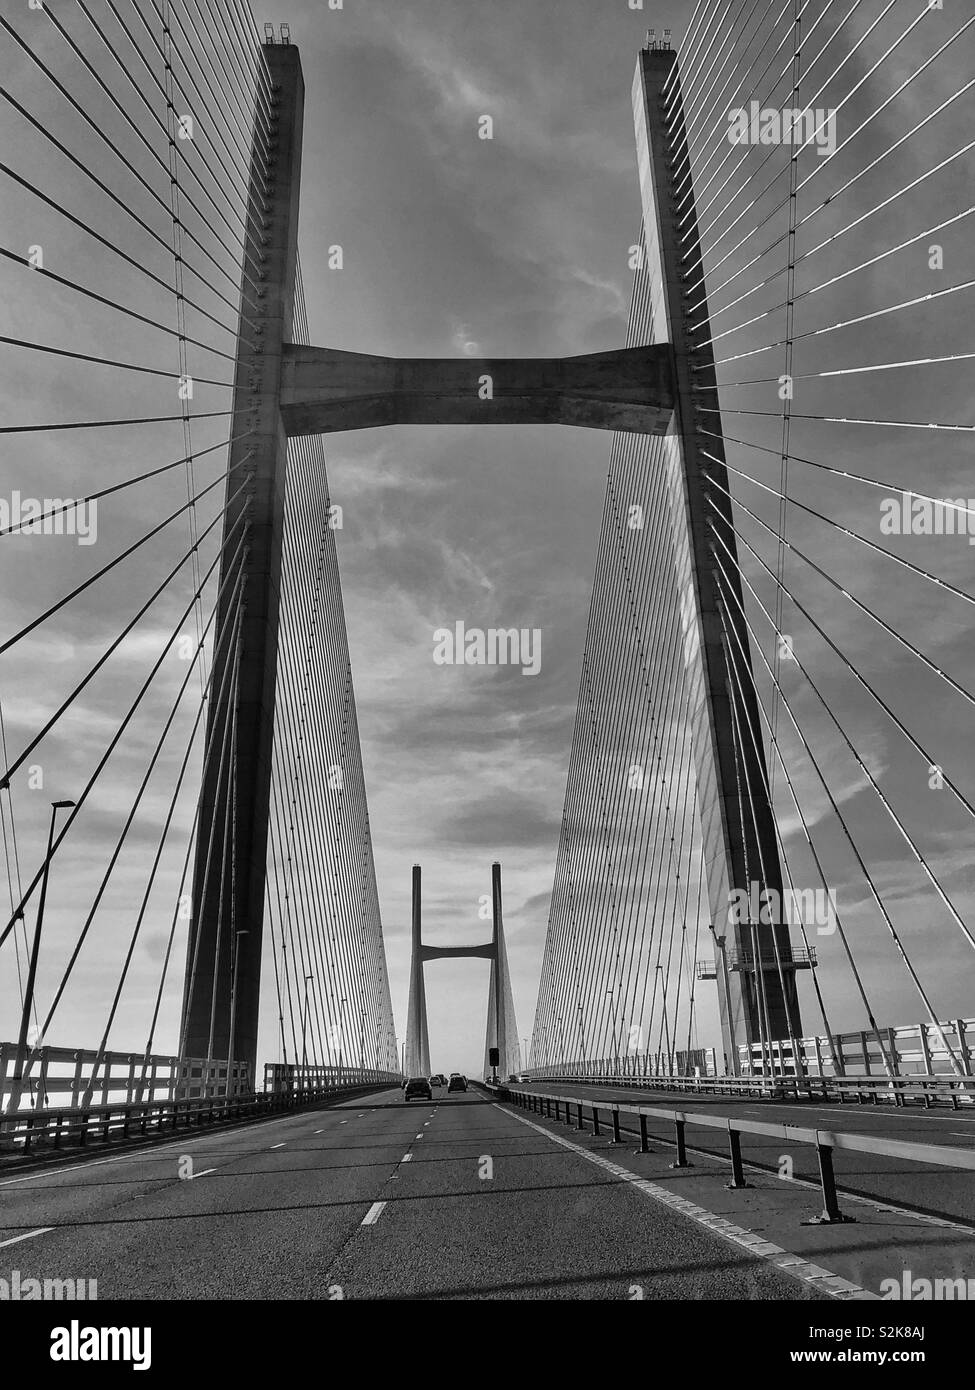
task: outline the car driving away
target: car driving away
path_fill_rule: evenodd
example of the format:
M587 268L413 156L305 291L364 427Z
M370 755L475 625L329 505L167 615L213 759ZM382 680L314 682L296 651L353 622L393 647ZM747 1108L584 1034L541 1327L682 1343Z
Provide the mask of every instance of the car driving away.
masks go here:
M434 1074L429 1079L431 1087L444 1087L447 1083L446 1077L442 1074Z
M456 1091L467 1092L467 1082L465 1077L458 1073L452 1073L449 1079L448 1086L448 1093Z
M414 1098L432 1100L432 1089L430 1083L426 1077L416 1077L408 1080L405 1087L404 1098L407 1102Z

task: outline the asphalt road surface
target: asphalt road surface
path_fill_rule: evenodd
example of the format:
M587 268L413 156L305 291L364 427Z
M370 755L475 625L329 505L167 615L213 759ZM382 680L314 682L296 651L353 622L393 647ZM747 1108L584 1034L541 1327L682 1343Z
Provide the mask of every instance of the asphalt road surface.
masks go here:
M98 1298L381 1299L442 1298L806 1300L822 1297L815 1289L647 1196L637 1185L494 1105L482 1092L435 1093L433 1102L404 1102L398 1089L336 1106L168 1144L0 1179L0 1277L97 1279Z

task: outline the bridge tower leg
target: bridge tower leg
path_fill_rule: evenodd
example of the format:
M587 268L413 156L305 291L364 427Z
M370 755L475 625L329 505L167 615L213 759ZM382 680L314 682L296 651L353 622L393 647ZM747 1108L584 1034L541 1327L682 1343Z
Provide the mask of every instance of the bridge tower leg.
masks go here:
M228 476L213 670L207 722L205 768L198 822L191 919L184 986L180 1052L183 1057L236 1060L250 1064L252 1083L255 1078L278 637L279 593L288 441L280 415L280 377L284 346L291 341L294 304L304 88L298 49L288 44L265 44L261 51L268 70L271 98L258 93L252 150ZM236 625L238 597L243 601L242 620Z
M428 1028L423 968L424 957L421 934L421 865L414 865L412 872L412 942L410 984L408 1006L405 1070L407 1076L429 1076L431 1067L429 1049Z
M733 1071L738 1071L737 1045L798 1035L801 1027L788 927L729 922L730 893L755 883L782 896L782 879L757 698L753 683L748 631L744 619L713 352L708 344L708 308L700 274L700 244L692 181L687 178L687 141L675 52L652 48L639 54L633 98L647 250L652 283L655 337L674 344L677 400L672 435L664 441L671 529L684 629L685 676L691 693L691 719L711 921L724 958L719 963L719 1003L725 1055ZM729 576L730 604L722 603L717 555ZM728 551L712 539L712 520ZM688 300L693 299L694 331L689 327Z
M521 1070L520 1055L503 929L501 882L501 864L495 861L492 865L492 912L493 926L491 948L491 964L485 1050L485 1076L490 1075L489 1056L491 1047L497 1046L500 1054L499 1075L503 1083L511 1073L517 1073Z

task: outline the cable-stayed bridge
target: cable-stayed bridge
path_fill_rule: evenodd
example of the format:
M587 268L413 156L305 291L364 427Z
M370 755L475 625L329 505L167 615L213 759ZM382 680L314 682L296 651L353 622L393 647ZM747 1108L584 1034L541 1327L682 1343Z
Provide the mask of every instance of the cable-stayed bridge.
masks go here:
M602 351L543 357L389 358L344 350L308 318L299 248L306 75L287 28L259 33L243 0L74 0L0 16L8 157L3 225L6 478L0 541L12 619L0 645L0 799L10 901L0 928L0 1098L9 1163L46 1162L80 1143L155 1139L185 1125L253 1120L338 1162L355 1132L376 1151L341 1201L370 1227L390 1200L370 1167L391 1163L402 1195L425 1164L412 1147L445 1125L443 1161L459 1165L528 1140L521 1108L534 1096L533 1144L565 1120L586 1133L550 1144L585 1172L606 1126L641 1140L633 1178L614 1201L639 1204L650 1145L674 1145L685 1197L701 1211L716 1205L709 1125L731 1133L732 1190L747 1184L743 1162L790 1242L813 1181L837 1233L828 1260L717 1272L695 1297L863 1296L901 1256L893 1218L868 1259L845 1237L834 1183L899 1213L934 1215L913 1255L915 1273L954 1278L969 1256L973 1018L968 848L975 795L970 747L971 439L970 59L974 18L909 3L699 3L678 47L659 29L638 53L632 95L641 226L627 255L633 283L626 338ZM323 435L398 425L565 425L612 435L548 920L530 922L540 964L531 1044L521 1056L498 862L492 867L490 941L434 945L421 937L420 866L415 866L405 1054L398 1049L336 544L343 508L329 490ZM453 955L491 960L483 1076L504 1085L459 1094L421 1123L397 1090L400 1077L431 1072L425 963ZM551 1156L527 1154L508 1222L531 1228L523 1193L562 1186ZM328 1282L389 1295L397 1280L346 1253ZM58 1226L57 1201L26 1185L11 1233ZM617 1274L592 1272L583 1264L537 1283L605 1293ZM426 1293L484 1291L439 1276L432 1234ZM508 1285L518 1288L519 1244L498 1237ZM630 1223L605 1211L626 1230L624 1270L644 1259ZM517 629L487 634L516 661ZM394 1239L416 1243L408 1201Z

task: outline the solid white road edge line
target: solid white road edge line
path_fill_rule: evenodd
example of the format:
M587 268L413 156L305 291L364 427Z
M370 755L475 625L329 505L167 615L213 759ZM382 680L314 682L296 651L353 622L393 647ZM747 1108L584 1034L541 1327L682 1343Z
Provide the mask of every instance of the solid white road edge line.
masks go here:
M617 1164L535 1124L521 1115L494 1102L494 1107L566 1149L601 1167L627 1183L644 1195L688 1217L715 1234L746 1250L750 1254L773 1264L784 1272L836 1298L852 1301L872 1300L879 1301L879 1296L765 1240L760 1236L736 1225L677 1195L644 1179Z
M39 1228L30 1232L22 1234L13 1238L0 1242L0 1248L6 1247L48 1232L55 1228Z

